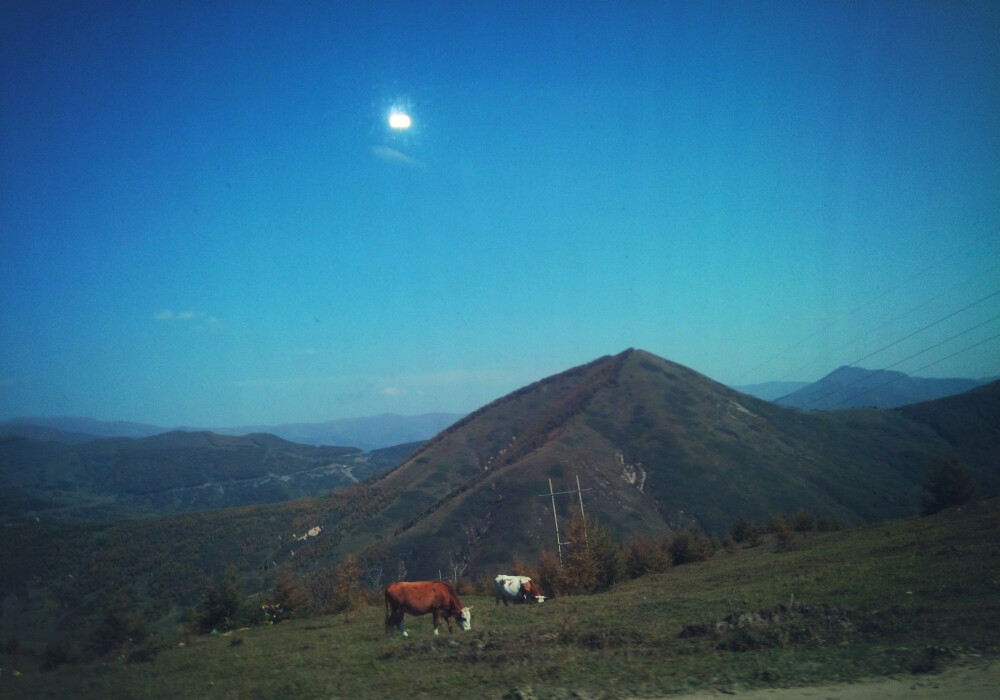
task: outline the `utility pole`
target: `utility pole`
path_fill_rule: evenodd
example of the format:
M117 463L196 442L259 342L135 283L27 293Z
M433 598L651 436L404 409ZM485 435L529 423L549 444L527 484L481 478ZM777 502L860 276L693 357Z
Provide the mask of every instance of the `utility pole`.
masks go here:
M557 511L556 513L555 495L573 494L574 493L578 494L581 513L581 516L584 520L584 530L585 538L587 538L583 505L582 492L589 489L582 489L580 485L579 476L576 476L577 489L568 491L558 492L554 492L551 478L548 479L549 489L549 494L540 494L539 497L550 497L552 507L557 547L560 565L563 565L562 547L572 543L562 541L559 531Z

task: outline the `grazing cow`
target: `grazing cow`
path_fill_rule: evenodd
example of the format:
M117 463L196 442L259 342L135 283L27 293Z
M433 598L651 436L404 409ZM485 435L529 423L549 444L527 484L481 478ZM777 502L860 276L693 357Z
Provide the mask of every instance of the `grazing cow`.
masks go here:
M391 635L393 626L399 629L404 637L408 636L403 621L404 612L413 615L423 615L429 613L433 615L434 634L438 635L439 617L444 617L450 633L452 631L451 618L458 619L463 630L471 629L471 607L463 607L453 587L444 581L420 581L418 582L398 582L390 584L385 590L386 616L386 633Z
M506 607L509 601L517 604L532 601L539 603L544 602L546 596L540 595L540 588L527 576L498 575L495 580L495 593L497 606L502 600Z

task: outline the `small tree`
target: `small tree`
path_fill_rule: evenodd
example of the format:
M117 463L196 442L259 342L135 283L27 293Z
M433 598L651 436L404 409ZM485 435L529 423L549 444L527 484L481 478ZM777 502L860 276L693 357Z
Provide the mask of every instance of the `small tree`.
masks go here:
M775 552L786 552L790 550L793 543L794 533L791 527L783 517L774 518L773 525L773 530L776 540Z
M639 536L632 539L625 552L625 571L628 578L633 579L641 577L653 570L655 548L648 539Z
M621 578L622 566L620 550L607 531L598 522L583 518L575 518L568 523L567 538L570 543L564 562L563 573L566 592L574 594L591 593L609 588Z
M334 598L333 607L344 612L345 622L350 622L350 613L360 605L360 597L362 568L354 556L348 555L345 559L336 565L334 573Z
M290 569L284 567L275 579L266 603L262 607L265 613L265 618L274 623L307 614L311 606L308 590L302 581L295 578Z
M709 540L699 533L689 529L685 529L676 535L670 545L670 555L671 561L675 566L709 559Z
M237 578L235 570L231 569L225 578L220 583L210 586L206 591L197 612L196 625L198 631L205 633L213 631L228 631L234 628L246 616L247 610L246 599L241 582Z
M731 528L730 535L736 543L741 543L749 539L751 532L751 525L742 514L738 514Z
M540 556L536 564L537 576L537 581L543 592L550 596L566 594L565 579L561 565L556 554L551 551L545 551Z
M924 494L921 503L920 515L929 515L945 509L961 505L971 500L975 495L977 489L968 470L957 457L953 455L947 460L935 459L934 464L928 473L924 483Z
M802 508L791 518L791 525L796 532L809 532L816 529L816 524L815 517L807 509Z

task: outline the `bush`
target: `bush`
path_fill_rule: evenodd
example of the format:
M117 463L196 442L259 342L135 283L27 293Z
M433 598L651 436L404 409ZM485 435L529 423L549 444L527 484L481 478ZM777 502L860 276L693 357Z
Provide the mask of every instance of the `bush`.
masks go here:
M730 531L731 538L737 543L741 543L749 539L751 534L751 525L741 513L736 519Z
M359 608L365 601L360 595L361 591L361 577L363 572L360 564L354 556L348 555L345 559L338 563L334 570L334 588L332 604L328 607L328 611L343 611L345 622L349 622L351 612Z
M707 538L697 532L690 529L685 529L676 536L671 543L669 549L671 562L674 566L706 560L710 557L710 544Z
M232 630L240 623L249 619L249 609L242 585L237 578L235 572L231 570L224 580L216 585L210 586L206 591L196 613L195 626L198 631L204 633L215 631L222 632Z
M643 537L636 537L629 544L625 552L624 559L625 573L629 579L635 579L657 570L656 561L659 557L659 551L650 541Z
M794 536L793 530L785 519L780 517L773 520L773 530L776 540L775 552L785 552L790 551Z
M545 551L540 556L536 565L537 573L536 580L543 592L551 598L565 593L563 570L556 554L550 551ZM492 592L492 578L490 584Z
M600 524L584 518L576 518L570 521L567 530L567 541L570 545L564 550L562 566L551 552L543 553L538 562L538 582L544 591L550 591L556 595L592 593L608 589L625 575L620 548Z
M599 574L599 564L589 545L586 523L585 519L573 519L569 524L567 531L568 548L564 549L563 557L564 593L573 594L591 593L597 590L597 581Z
M801 533L812 531L816 529L816 521L814 516L806 509L802 508L791 518L791 525L794 530Z
M276 623L289 619L306 615L311 610L311 600L307 589L303 582L295 578L289 568L283 568L275 579L270 593L266 601L261 607L266 621Z
M925 492L921 502L921 515L930 515L949 508L958 506L968 502L974 497L977 489L968 470L956 456L952 456L947 461L936 459L934 465L928 472L924 485Z

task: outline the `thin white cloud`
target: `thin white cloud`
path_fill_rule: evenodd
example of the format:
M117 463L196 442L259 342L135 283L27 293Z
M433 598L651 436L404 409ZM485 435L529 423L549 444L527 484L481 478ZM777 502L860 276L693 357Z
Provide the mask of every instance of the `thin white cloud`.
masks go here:
M165 309L158 312L153 315L154 320L165 323L174 322L200 322L200 325L214 328L222 325L220 320L217 316L194 311L181 311L177 312L169 309Z
M399 164L407 167L424 169L424 166L422 162L395 149L385 146L376 146L371 149L374 156L386 162Z
M395 387L385 387L381 393L386 396L394 397L404 395L405 391L399 388Z

